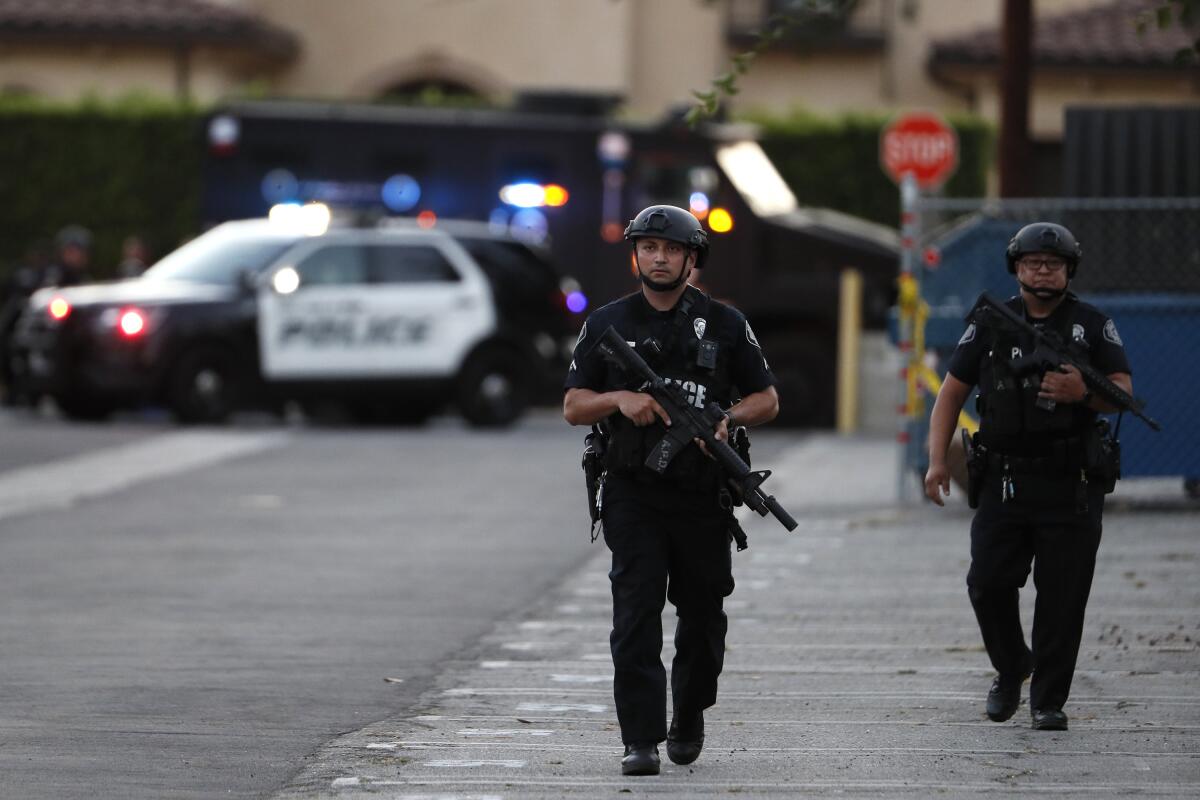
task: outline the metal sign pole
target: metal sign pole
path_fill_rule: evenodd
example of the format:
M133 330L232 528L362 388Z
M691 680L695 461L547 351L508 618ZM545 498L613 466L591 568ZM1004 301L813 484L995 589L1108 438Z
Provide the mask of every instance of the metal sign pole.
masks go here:
M919 191L916 178L912 172L906 172L900 181L901 226L899 292L899 319L898 342L902 363L899 373L897 411L899 425L897 433L897 499L902 504L909 502L908 451L911 446L910 425L912 410L909 406L909 382L914 376L910 374L916 306L920 296L916 294L916 251L918 231L916 208Z

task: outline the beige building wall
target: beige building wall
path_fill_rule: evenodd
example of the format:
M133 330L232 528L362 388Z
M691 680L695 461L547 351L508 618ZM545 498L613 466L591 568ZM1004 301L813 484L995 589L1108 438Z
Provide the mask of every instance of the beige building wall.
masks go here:
M1031 135L1036 139L1051 141L1061 139L1063 133L1064 109L1069 106L1092 105L1175 105L1190 99L1193 103L1200 92L1193 82L1182 80L1154 80L1132 76L1106 76L1080 73L1068 74L1040 75L1034 82L1029 122ZM980 83L979 100L979 112L988 119L998 120L1000 100L998 88L993 81Z
M780 50L757 59L754 67L740 82L741 90L731 103L736 110L804 108L819 113L927 108L943 112L971 111L999 124L998 70L947 70L948 81L936 80L927 67L933 41L1002 25L1002 0L861 0L850 25L858 30L880 32L887 38L882 52L837 51L802 54ZM1075 104L1100 104L1175 103L1195 100L1200 91L1194 79L1170 77L1141 77L1073 74L1043 70L1035 74L1030 108L1031 132L1037 138L1054 139L1061 137L1064 107ZM1034 0L1035 13L1042 18L1096 5L1110 0Z
M397 84L433 80L455 81L499 102L524 89L618 93L626 98L626 112L634 117L655 118L669 107L690 104L693 91L710 89L712 79L728 68L731 51L724 32L730 9L752 18L765 7L766 0L334 0L215 0L249 11L293 33L300 42L296 60L266 73L248 63L253 53L197 48L192 54L188 79L192 98L206 103L239 91L250 81L274 94L309 98L373 99ZM783 111L799 106L821 113L929 108L946 112L971 110L997 122L997 73L959 68L945 70L953 82L936 81L927 69L932 40L1000 26L1003 0L859 0L851 27L884 36L883 48L867 51L829 50L806 54L777 47L762 55L739 81L740 92L729 101L734 111L760 110ZM126 45L32 46L0 42L0 88L21 89L64 101L89 93L107 98L138 91L174 97L178 66L170 49ZM1087 77L1043 72L1036 74L1031 114L1034 135L1044 139L1060 135L1063 106L1072 103L1194 102L1198 91L1195 82L1176 78ZM1034 9L1042 17L1111 0L1035 0Z
M129 45L92 44L76 46L24 45L4 42L0 47L0 91L27 93L54 100L68 102L90 95L102 99L113 99L132 93L142 93L162 97L177 96L179 68L175 57L168 49ZM235 91L243 80L232 66L230 57L204 48L192 51L187 72L191 99L201 102L214 101Z
M666 105L687 101L693 89L703 87L718 67L723 18L718 6L695 0L375 0L242 0L239 5L289 29L301 39L301 54L275 87L284 94L370 100L398 83L427 80L448 80L462 83L493 99L501 100L521 89L568 89L625 95L633 113L659 113Z

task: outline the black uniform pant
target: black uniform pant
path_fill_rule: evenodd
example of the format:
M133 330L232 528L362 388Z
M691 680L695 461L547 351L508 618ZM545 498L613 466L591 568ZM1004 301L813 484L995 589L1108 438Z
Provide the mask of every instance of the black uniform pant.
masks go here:
M987 475L971 530L971 564L967 578L968 592L992 666L1006 679L1032 672L1030 703L1031 709L1061 709L1068 697L1079 649L1101 532L1104 496L1101 486L1089 483L1080 494L1080 479L1076 476L1013 475L1014 495L1010 501L1002 501L1000 475ZM1019 613L1018 592L1030 573L1031 563L1036 591L1031 647L1026 646ZM1086 499L1086 511L1079 508Z
M613 558L610 574L613 602L613 628L609 639L614 667L614 697L623 743L660 742L666 738L666 677L661 658L663 635L661 616L666 598L676 607L675 655L670 673L674 713L694 714L711 706L716 702L718 676L722 670L727 624L722 602L733 590L728 512L720 509L715 498L610 475L603 496L604 536Z

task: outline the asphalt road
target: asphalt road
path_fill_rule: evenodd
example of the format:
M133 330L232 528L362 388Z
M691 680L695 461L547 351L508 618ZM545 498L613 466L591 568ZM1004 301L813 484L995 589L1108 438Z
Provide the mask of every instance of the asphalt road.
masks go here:
M547 410L504 433L476 433L447 417L421 429L323 429L244 422L228 429L180 430L161 420L129 419L101 426L70 425L47 415L0 415L0 798L196 798L261 796L285 784L322 745L338 735L412 708L446 663L500 620L531 603L589 555L578 464L581 436Z

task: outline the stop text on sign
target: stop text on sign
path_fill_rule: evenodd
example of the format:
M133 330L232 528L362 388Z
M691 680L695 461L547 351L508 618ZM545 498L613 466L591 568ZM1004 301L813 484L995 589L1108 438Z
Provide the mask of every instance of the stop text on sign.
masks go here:
M958 159L958 142L956 132L940 116L929 112L917 112L899 116L885 127L881 133L880 146L880 163L885 172L898 183L907 175L912 175L920 188L937 188L956 170Z

